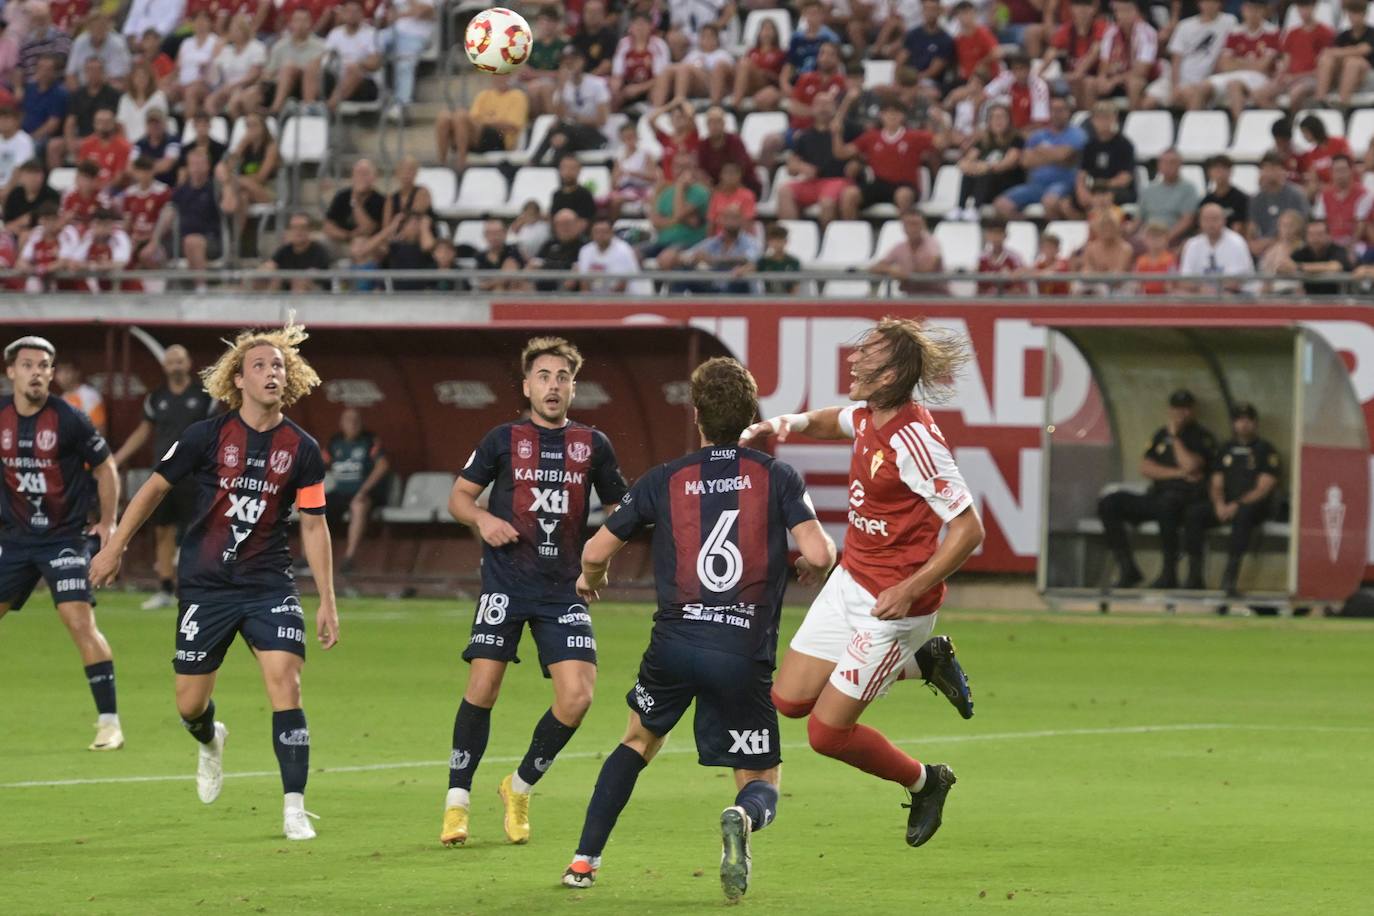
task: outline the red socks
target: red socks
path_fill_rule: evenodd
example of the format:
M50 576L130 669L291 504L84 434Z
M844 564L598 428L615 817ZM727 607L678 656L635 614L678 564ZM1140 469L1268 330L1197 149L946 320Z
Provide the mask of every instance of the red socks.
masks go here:
M795 701L784 698L774 688L771 692L771 698L775 707L780 714L788 718L803 718L810 713L815 704L815 700L805 701Z
M813 714L808 721L808 736L812 748L820 754L834 758L870 774L906 787L914 785L922 776L922 764L900 750L878 731L861 723L845 728L836 728L825 723Z

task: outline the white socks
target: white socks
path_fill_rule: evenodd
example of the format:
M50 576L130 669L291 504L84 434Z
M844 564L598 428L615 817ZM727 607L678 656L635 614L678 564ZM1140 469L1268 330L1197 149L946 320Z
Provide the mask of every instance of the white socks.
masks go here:
M522 779L517 771L512 776L512 790L521 794L529 794L532 790L533 786Z
M454 787L447 790L445 807L449 808L454 807L460 807L466 809L470 807L470 795L469 790Z
M921 774L915 783L908 787L909 791L913 794L919 793L923 789L926 784L928 771L923 763L921 766Z
M98 715L98 725L102 726L110 725L119 726L119 718L117 714L102 714L104 713Z
M303 793L285 793L284 798L284 810L288 811L295 810L304 810L304 798Z

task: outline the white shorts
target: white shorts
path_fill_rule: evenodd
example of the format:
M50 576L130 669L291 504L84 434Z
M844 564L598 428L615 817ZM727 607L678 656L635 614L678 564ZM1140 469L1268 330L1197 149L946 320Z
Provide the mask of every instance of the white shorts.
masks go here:
M789 644L792 649L802 654L837 663L828 680L837 690L854 699L868 701L883 695L896 679L906 661L928 640L936 622L936 614L884 621L871 615L877 599L856 582L846 569L839 567L833 573L811 606L801 626Z
M1262 90L1271 82L1271 78L1265 74L1257 71L1230 71L1212 75L1208 79L1216 94L1216 98L1224 100L1227 87L1232 83L1239 83L1252 93Z

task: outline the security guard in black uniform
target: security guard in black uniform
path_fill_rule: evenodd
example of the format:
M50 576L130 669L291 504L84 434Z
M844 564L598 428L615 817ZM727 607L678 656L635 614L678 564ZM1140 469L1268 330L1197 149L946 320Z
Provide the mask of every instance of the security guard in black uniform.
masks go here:
M1179 532L1189 507L1206 501L1205 480L1215 446L1215 437L1197 422L1194 412L1196 401L1191 392L1181 389L1170 394L1167 424L1156 431L1140 463L1140 474L1152 482L1146 495L1119 490L1099 500L1098 513L1104 527L1105 540L1117 561L1119 573L1115 588L1124 589L1137 586L1143 577L1135 563L1128 540L1126 526L1154 519L1159 524L1163 562L1161 573L1150 587L1157 589L1174 589L1178 587Z
M1281 464L1279 455L1273 444L1257 436L1258 413L1252 403L1238 403L1231 410L1233 438L1218 450L1210 479L1210 501L1189 507L1185 521L1185 545L1190 559L1190 570L1186 588L1205 589L1202 571L1204 538L1208 528L1226 524L1231 526L1226 567L1221 582L1221 589L1229 595L1235 595L1241 561L1249 548L1254 531L1271 515L1273 498L1278 486Z

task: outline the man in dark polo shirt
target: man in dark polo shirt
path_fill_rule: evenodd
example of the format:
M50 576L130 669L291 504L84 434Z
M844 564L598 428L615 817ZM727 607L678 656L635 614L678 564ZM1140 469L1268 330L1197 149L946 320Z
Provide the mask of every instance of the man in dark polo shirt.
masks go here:
M180 238L180 248L190 270L201 271L207 269L209 262L218 259L223 254L223 232L218 190L211 175L209 157L203 149L193 149L187 156L187 175L185 181L173 190L171 198L172 207L163 210L164 217L175 212L178 218L177 232ZM205 286L204 279L196 279L196 289L203 290Z
M312 222L306 213L297 212L290 216L285 235L285 243L276 250L269 260L260 265L259 270L266 272L310 270L328 270L331 266L329 253L322 244L311 237ZM280 290L285 286L292 292L311 292L329 287L328 281L294 278L287 281L271 279L269 289Z

